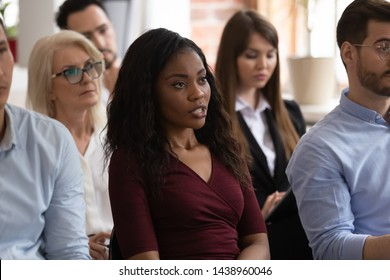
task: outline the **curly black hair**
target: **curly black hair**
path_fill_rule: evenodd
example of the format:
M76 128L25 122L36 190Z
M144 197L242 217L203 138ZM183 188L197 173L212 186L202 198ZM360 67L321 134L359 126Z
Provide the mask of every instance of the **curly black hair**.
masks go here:
M155 88L158 75L170 59L182 49L192 49L199 55L206 70L206 77L211 89L211 93L205 125L194 132L199 142L209 147L210 151L228 168L241 184L242 187L250 186L250 179L246 165L241 155L241 148L233 135L231 123L228 115L222 105L222 97L217 88L214 77L206 61L205 55L199 47L192 41L164 28L149 30L134 41L125 54L114 90L112 99L108 106L108 121L106 129L107 135L105 146L106 166L111 155L117 148L123 148L140 161L144 176L146 192L154 193L164 181L164 171L169 162L169 154L164 148L168 142L161 126L161 118L158 107Z

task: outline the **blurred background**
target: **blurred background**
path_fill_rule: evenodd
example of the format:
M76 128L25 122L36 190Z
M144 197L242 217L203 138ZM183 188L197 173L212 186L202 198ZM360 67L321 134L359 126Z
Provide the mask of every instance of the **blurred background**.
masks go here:
M148 29L158 27L165 27L193 40L203 49L212 68L214 67L219 41L224 25L233 13L241 9L254 9L268 18L275 26L279 32L282 83L284 95L295 99L291 71L298 72L306 70L289 70L291 60L302 57L323 58L330 58L333 68L322 74L316 76L334 76L334 80L327 80L332 86L331 100L307 101L301 101L306 113L310 111L317 112L321 115L335 104L334 99L338 100L340 90L347 86L346 74L338 53L335 37L336 24L343 10L353 0L102 0L115 27L120 54L123 56L129 45L142 33ZM23 98L25 71L31 49L38 38L58 31L54 21L55 13L64 0L0 0L0 11L9 30L9 37L17 63L14 75L19 96L12 96L17 93L11 92L11 102L23 105ZM317 88L321 86L316 82Z

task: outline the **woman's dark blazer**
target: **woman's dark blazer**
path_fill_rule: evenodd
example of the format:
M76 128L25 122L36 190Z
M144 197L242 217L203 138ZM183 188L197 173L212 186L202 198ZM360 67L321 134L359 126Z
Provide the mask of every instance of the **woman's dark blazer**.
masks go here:
M240 125L247 140L252 157L252 163L250 167L253 184L260 207L263 206L267 196L277 191L287 191L290 187L285 171L288 163L276 124L275 118L271 110L267 109L265 113L272 140L274 144L276 154L276 158L274 176L272 176L269 170L266 157L254 137L239 111L237 114ZM272 259L311 259L312 255L308 243L306 236L301 225L296 206L291 209L284 219L276 221L267 221L268 236L269 240ZM291 120L300 138L306 131L306 124L301 111L297 103L291 100L283 100Z

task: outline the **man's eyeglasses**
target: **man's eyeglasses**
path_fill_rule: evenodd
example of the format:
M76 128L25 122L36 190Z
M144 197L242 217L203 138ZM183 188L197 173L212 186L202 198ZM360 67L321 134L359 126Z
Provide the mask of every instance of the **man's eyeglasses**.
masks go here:
M361 47L372 47L376 49L377 49L379 56L381 60L386 61L390 59L390 42L388 41L384 42L382 42L375 45L370 45L354 44L354 46Z
M70 84L76 84L80 82L82 80L84 72L86 72L91 79L94 79L99 78L102 73L102 69L103 69L101 60L100 62L95 62L87 64L84 68L80 69L80 68L73 67L65 70L56 74L54 74L50 77L53 79L59 76L63 75Z

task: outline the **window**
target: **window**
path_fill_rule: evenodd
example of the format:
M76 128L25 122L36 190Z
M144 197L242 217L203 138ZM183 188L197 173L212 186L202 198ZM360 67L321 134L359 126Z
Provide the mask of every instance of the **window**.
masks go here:
M339 56L339 52L336 41L336 28L337 22L345 8L353 0L311 0L307 1L309 3L308 11L298 2L307 2L296 0L283 0L263 1L259 0L258 11L268 17L278 30L280 43L279 44L282 69L282 83L286 87L289 79L288 75L287 58L291 56L302 56L310 54L315 57L335 57L335 63L337 80L339 88L344 88L347 84L347 78L344 67ZM311 30L310 36L307 31L306 11L309 12L309 26Z

